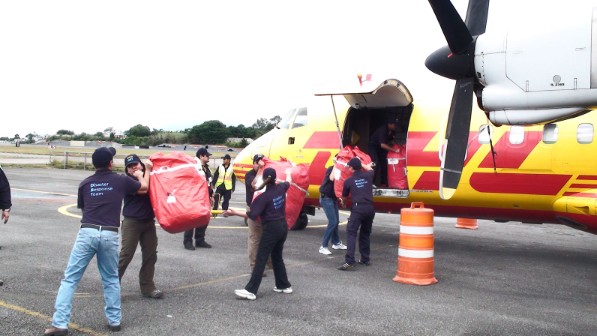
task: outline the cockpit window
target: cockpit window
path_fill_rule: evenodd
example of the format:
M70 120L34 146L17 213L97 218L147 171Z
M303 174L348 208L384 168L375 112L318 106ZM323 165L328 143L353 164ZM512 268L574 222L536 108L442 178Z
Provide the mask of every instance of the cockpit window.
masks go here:
M301 127L307 125L307 107L302 107L300 108L296 108L289 111L282 120L278 123L277 127L281 129L296 128Z
M281 129L288 129L294 117L295 113L295 109L293 109L287 112L287 113L276 126Z
M300 108L296 109L297 113L292 128L296 128L304 126L308 125L307 124L307 107L302 107L304 108Z

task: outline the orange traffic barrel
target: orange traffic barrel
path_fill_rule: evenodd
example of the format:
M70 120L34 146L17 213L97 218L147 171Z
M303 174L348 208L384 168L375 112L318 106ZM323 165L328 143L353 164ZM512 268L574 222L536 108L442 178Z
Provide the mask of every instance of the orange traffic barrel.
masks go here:
M401 283L419 285L430 285L438 282L434 275L434 241L433 226L434 210L425 208L423 202L412 202L410 208L405 208L401 209L401 215L398 254L398 267L396 275L392 280Z
M457 228L470 229L474 230L478 229L477 219L463 218L457 218L457 222L455 226Z

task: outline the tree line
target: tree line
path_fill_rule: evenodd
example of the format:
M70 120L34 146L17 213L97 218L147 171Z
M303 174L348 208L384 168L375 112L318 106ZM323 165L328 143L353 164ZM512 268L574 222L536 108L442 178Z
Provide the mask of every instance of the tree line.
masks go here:
M107 128L103 132L99 131L93 134L83 133L77 134L70 130L62 129L57 131L55 135L52 135L46 138L47 142L59 140L100 141L113 141L124 145L147 146L154 146L165 143L172 144L215 144L226 145L230 147L243 147L247 145L245 138L249 138L254 139L270 131L281 119L279 115L269 119L265 118L258 119L252 126L247 127L242 124L235 126L228 126L217 120L211 120L184 130L178 131L166 131L162 129L150 129L150 127L140 124L134 126L124 132L125 137L118 137L114 132L113 128ZM13 139L5 138L0 138L0 140L13 141L18 140L22 143L33 143L36 135L30 133L25 138L21 138L17 133ZM227 138L241 138L245 140L237 143L231 143L227 142ZM106 132L109 136L105 136Z

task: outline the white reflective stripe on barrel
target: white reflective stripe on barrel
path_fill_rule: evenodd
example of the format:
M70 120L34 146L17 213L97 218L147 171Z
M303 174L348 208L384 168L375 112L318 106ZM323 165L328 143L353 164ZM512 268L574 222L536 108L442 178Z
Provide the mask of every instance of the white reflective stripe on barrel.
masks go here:
M400 233L408 234L423 235L429 235L433 234L433 226L410 226L400 225Z
M399 248L398 251L398 255L400 256L414 258L432 258L434 255L434 250L412 250Z

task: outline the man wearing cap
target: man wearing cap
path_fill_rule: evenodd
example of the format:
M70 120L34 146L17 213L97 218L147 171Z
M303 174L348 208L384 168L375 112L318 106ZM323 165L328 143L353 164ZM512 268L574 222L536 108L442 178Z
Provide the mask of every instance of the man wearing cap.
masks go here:
M84 179L79 185L77 205L82 211L81 226L74 245L57 295L51 328L46 329L44 335L67 335L71 314L73 297L79 282L92 258L96 255L99 272L102 280L104 292L104 309L108 322L108 326L111 331L119 331L121 327L121 309L120 286L118 274L118 247L119 241L118 234L122 203L125 196L147 191L149 175L144 177L142 171L133 172L135 179L112 172L113 164L113 157L116 152L114 148L99 147L92 155L92 163L96 169L95 174Z
M236 178L231 165L230 166L231 156L227 153L223 158L223 164L219 166L215 173L213 177L214 182L213 187L216 189L214 197L214 204L213 209L218 211L219 202L223 197L222 208L223 210L227 210L229 206L229 202L232 194L235 190Z
M207 226L206 226L185 231L184 234L184 238L183 242L185 249L190 250L195 250L195 247L204 248L211 248L212 246L205 241L205 234ZM208 188L209 198L212 199L213 191L211 187L212 181L212 175L208 165L211 154L207 150L207 148L201 147L196 153L196 157L200 160L202 165L202 169L206 177ZM195 239L195 246L193 246L193 235Z
M370 164L362 165L360 159L355 157L350 160L347 165L353 174L344 181L341 204L345 204L344 199L350 195L352 203L350 215L347 226L347 251L345 257L345 263L337 269L342 271L353 270L355 263L355 253L357 237L357 232L359 232L358 237L360 257L359 263L367 266L370 265L370 238L373 220L375 216L375 212L373 204L373 179L374 173ZM361 171L364 167L365 171Z
M122 244L119 258L118 267L119 279L121 280L136 251L137 245L141 245L142 257L142 261L139 273L139 284L143 297L158 299L163 296L163 292L155 287L154 280L155 265L157 261L157 249L158 241L155 224L154 214L148 191L139 191L134 195L126 195L124 199L122 229ZM153 164L148 160L145 165L136 154L131 154L124 158L125 170L126 175L132 179L136 179L134 175L136 171L141 171L145 176L149 176Z
M395 140L395 134L397 127L397 120L394 118L389 118L387 122L372 133L369 139L369 154L372 160L375 164L375 170L374 183L378 185L387 185L387 153L395 151L392 147L393 143Z

